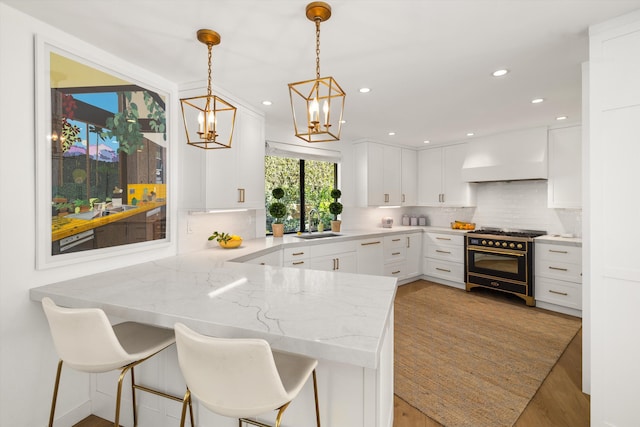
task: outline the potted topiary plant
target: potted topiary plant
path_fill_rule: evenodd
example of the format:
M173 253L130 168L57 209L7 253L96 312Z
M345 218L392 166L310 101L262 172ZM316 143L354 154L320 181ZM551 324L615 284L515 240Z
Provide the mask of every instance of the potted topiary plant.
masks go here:
M338 200L341 196L341 191L338 189L333 189L330 194L334 200L329 206L329 212L334 215L334 219L331 222L331 230L334 232L340 232L341 220L338 220L338 215L343 211L343 206Z
M284 196L284 190L279 187L272 189L272 196L276 201L272 203L269 207L269 213L274 219L272 226L273 237L282 237L284 233L284 225L281 220L286 216L286 205L280 201Z

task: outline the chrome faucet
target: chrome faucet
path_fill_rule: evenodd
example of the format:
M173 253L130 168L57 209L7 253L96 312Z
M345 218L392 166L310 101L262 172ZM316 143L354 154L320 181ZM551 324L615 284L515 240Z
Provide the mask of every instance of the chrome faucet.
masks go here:
M319 215L319 213L317 209L314 208L309 211L309 217L308 215L309 221L309 233L312 233L313 229L312 222L312 217L314 212L318 221L320 220Z

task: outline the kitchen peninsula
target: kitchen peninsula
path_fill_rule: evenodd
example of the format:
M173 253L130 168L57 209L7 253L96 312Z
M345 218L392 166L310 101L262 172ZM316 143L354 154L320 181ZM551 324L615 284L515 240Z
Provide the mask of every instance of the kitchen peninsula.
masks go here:
M171 328L178 321L204 334L225 337L256 337L266 339L274 349L307 355L319 359L318 376L322 424L334 427L391 427L393 423L393 305L396 289L396 278L265 266L220 261L216 254L228 254L216 248L172 257L31 289L30 298L37 302L47 295L60 305L71 307L101 307L112 319L137 321ZM313 418L311 385L306 385L301 396L293 403L285 415L283 426L308 425ZM164 360L162 379L158 377L158 368L151 374L141 372L143 382L171 382L167 387L178 394L184 390L173 348ZM232 420L217 417L201 409L199 417L199 426L236 426ZM170 420L178 415L175 407L152 409ZM163 418L140 417L140 427L157 425ZM114 401L104 404L104 416L108 418ZM100 405L93 402L100 417ZM166 405L163 401L153 405Z

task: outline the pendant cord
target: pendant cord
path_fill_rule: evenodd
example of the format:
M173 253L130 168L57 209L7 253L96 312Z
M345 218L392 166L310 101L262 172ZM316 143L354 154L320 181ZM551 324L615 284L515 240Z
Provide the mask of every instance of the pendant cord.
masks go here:
M207 43L208 51L208 82L207 95L210 97L212 94L212 46L214 46L210 43Z
M316 29L316 73L317 79L320 79L320 27L321 19L317 18L315 19Z

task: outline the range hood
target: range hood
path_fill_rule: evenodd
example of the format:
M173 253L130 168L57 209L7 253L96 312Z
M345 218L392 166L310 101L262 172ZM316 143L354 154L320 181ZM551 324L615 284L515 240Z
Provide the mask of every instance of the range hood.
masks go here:
M543 127L494 135L473 140L467 144L467 152L462 170L462 179L467 182L481 182L544 179L548 179L547 131L547 127Z

